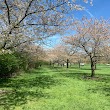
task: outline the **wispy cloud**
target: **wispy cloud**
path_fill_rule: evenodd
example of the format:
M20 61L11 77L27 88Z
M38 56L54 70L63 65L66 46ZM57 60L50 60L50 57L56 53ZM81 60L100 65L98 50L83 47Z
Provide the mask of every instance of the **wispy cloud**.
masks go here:
M94 16L89 10L85 9L84 11L85 11L89 14L91 18L96 18Z

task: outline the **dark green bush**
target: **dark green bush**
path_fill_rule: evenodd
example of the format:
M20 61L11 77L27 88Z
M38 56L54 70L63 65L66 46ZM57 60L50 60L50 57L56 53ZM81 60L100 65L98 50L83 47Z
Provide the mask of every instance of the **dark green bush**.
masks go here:
M32 59L34 58L31 58L29 54L24 52L14 52L15 56L19 59L21 63L20 64L20 69L25 70L23 71L28 71L30 69L35 68L35 62L37 62Z
M19 70L20 60L13 54L5 53L7 54L4 54L0 55L0 78L5 78L13 76L12 75L12 73L17 72Z
M37 68L41 66L42 64L42 62L41 61L37 61L36 63L35 61L35 68Z
M28 56L26 54L18 52L15 52L14 54L17 58L18 59L20 60L20 66L19 64L20 69L21 69L25 71L28 69Z
M41 67L43 65L49 65L49 62L43 61L44 60L39 60L35 62L35 68Z

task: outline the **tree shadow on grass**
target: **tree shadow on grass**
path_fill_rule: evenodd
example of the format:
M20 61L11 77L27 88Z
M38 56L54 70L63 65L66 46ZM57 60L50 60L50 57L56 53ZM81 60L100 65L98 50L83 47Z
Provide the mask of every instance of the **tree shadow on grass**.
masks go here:
M0 95L0 106L4 108L4 110L6 109L7 110L14 109L15 106L19 106L27 103L28 100L32 101L32 100L36 101L34 99L38 100L39 98L44 97L49 97L49 95L45 93L44 93L41 91L35 90L37 91L24 91L14 90L10 92L9 90L7 93L3 94ZM30 97L32 98L29 98Z
M93 88L87 90L93 93L97 93L98 92L108 97L109 96L110 98L110 86L101 84Z
M47 88L53 85L57 85L55 84L58 83L54 77L52 76L44 75L40 75L38 76L34 77L36 78L22 79L7 79L6 81L4 80L0 85L0 87L5 87L18 88L16 89L24 87L26 88L30 87L28 88L33 87Z
M90 70L91 72L91 68L79 68L82 70Z
M37 68L39 69L31 69L26 71L27 74L43 74L45 72L41 70L43 69L41 68Z
M73 72L65 73L64 72L60 73L60 74L66 77L73 78L73 79L77 78L78 79L82 79L87 76L90 76L90 74L86 73L82 72L84 73L80 72Z
M54 71L52 72L55 72L65 77L76 78L81 79L87 76L90 76L90 73L87 73L83 72L81 68L80 69L78 68L73 67L75 68L72 67L68 68L64 67L66 68L62 67L53 67L55 68L48 67Z
M95 93L99 92L100 93L101 91L101 95L103 92L103 95L108 96L106 97L110 96L110 74L97 74L97 77L101 78L98 80L96 80L96 86L95 86L92 88L88 89L88 91Z
M110 75L108 74L96 74L96 79L87 79L88 78L86 77L91 75L87 73L83 73L81 71L77 72L72 72L64 73L66 72L59 73L65 77L67 77L75 79L76 78L80 80L91 81L91 85L92 83L92 81L95 80L95 84L96 82L95 86L93 85L94 86L87 90L93 93L95 93L99 92L100 93L101 91L101 95L103 92L103 95L108 96L106 97L110 96Z
M7 88L7 90L4 89L6 91L2 93L2 91L0 94L0 106L4 108L4 110L11 110L8 108L16 107L14 106L19 106L23 104L26 104L28 100L29 100L32 99L38 99L43 97L46 98L44 97L49 97L49 94L45 93L42 89L49 88L58 84L58 80L57 80L51 76L47 75L39 75L34 78L24 79L12 78L14 79L0 80L1 83L0 84L1 91L2 90L2 88ZM32 97L29 99L28 98L28 97Z

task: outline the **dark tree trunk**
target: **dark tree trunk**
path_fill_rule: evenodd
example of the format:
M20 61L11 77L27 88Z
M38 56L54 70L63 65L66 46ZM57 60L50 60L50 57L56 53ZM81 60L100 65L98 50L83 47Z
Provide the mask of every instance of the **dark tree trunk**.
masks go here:
M50 65L51 67L52 63L50 60Z
M96 66L95 62L93 58L89 58L91 59L91 77L94 77L95 75L95 70Z
M78 65L80 69L80 61L78 61Z
M54 64L53 62L53 66L54 68Z
M67 59L67 68L69 68L69 59Z

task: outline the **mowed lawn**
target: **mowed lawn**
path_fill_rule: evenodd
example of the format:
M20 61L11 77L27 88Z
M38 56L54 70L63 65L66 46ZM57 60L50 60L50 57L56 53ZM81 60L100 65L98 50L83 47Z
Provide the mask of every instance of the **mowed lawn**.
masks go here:
M66 69L66 67L42 67L38 69L34 70L32 70L29 72L21 74L17 77L6 80L0 80L0 110L110 110L110 67L108 66L102 65L98 65L97 68L96 75L97 77L93 79L86 78L84 77L90 75L90 67L88 66L81 67L81 69L77 69L79 68L73 66L73 67Z

